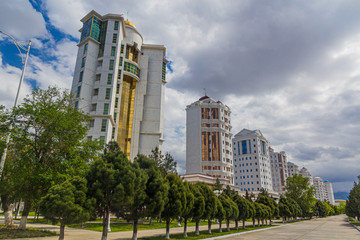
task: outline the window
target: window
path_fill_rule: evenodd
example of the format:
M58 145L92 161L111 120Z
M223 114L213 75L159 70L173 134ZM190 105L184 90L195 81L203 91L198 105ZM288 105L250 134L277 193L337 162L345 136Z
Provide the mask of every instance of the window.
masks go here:
M114 119L115 124L117 120L117 114L118 113L114 112L114 117L113 115Z
M115 56L116 47L114 46L112 46L111 51L111 56Z
M87 52L88 47L88 43L87 42L84 46L83 54L85 55Z
M113 34L112 43L116 43L117 41L117 34L115 33Z
M119 25L119 21L115 21L114 24L114 30L118 30Z
M121 54L125 53L124 52L124 44L122 44L121 47Z
M108 115L109 109L109 104L107 103L104 104L103 115Z
M109 63L109 70L114 70L114 60L110 60Z
M111 99L110 98L111 89L110 88L106 88L106 91L105 98L107 100Z
M113 127L112 132L112 139L114 139L115 135L115 127Z
M81 90L81 86L78 86L76 97L79 97L80 95Z
M108 74L107 80L107 84L112 84L112 82L113 74Z
M124 57L120 57L119 62L119 66L122 66L123 58Z
M75 109L78 110L78 108L79 102L77 100L75 103Z
M89 125L90 129L92 127L94 127L95 120L93 119L89 121Z
M246 140L245 140L241 142L242 146L242 154L247 154L247 145Z
M104 132L106 131L107 119L103 119L102 122L101 127L101 131Z
M98 96L99 89L97 88L95 89L94 90L93 96Z
M116 94L119 94L120 88L120 84L118 82L116 89Z
M81 71L80 74L79 78L79 82L82 82L83 78L83 71Z
M118 106L118 101L119 101L118 97L116 97L115 102L115 108L119 107Z
M87 57L83 57L82 60L81 64L81 68L83 68L85 66L86 58Z
M119 68L118 73L118 78L116 79L120 80L121 78L121 70Z

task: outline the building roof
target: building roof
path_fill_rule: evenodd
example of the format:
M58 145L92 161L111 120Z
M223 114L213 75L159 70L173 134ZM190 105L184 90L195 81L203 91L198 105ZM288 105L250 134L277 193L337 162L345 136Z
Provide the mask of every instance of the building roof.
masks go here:
M125 20L125 24L128 25L132 26L132 27L136 28L136 26L131 22L127 20Z
M202 97L198 100L201 101L205 99L207 99L210 98L206 95Z

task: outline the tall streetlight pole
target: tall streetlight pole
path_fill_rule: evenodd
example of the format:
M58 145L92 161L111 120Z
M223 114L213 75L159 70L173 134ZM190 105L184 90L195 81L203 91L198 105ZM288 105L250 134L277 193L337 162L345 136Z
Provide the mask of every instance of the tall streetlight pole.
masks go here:
M2 33L10 37L17 48L18 49L21 56L23 66L19 84L14 104L14 108L17 106L18 102L19 95L21 87L24 77L25 70L29 54L31 44L31 40L30 39L26 48L20 45L20 43L13 38L13 37L6 33L0 30L0 33ZM9 128L9 132L7 135L6 139L6 143L4 151L1 157L0 164L0 181L1 179L4 166L7 154L7 148L10 140L10 136L13 124L11 122ZM26 53L25 60L23 57L23 53L22 55L21 49L27 52Z

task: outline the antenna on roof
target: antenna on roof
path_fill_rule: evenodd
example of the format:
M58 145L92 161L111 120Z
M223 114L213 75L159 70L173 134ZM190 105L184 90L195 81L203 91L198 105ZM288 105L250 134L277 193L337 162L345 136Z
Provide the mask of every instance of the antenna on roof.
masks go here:
M207 96L206 92L206 88L204 88L205 96Z
M128 9L126 13L127 15L127 22L128 20Z

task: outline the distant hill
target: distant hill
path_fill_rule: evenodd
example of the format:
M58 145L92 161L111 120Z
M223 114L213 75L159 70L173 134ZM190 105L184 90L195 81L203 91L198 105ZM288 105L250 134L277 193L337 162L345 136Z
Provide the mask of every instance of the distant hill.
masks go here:
M340 199L347 200L348 198L349 192L338 192L334 193L334 198L336 199Z

